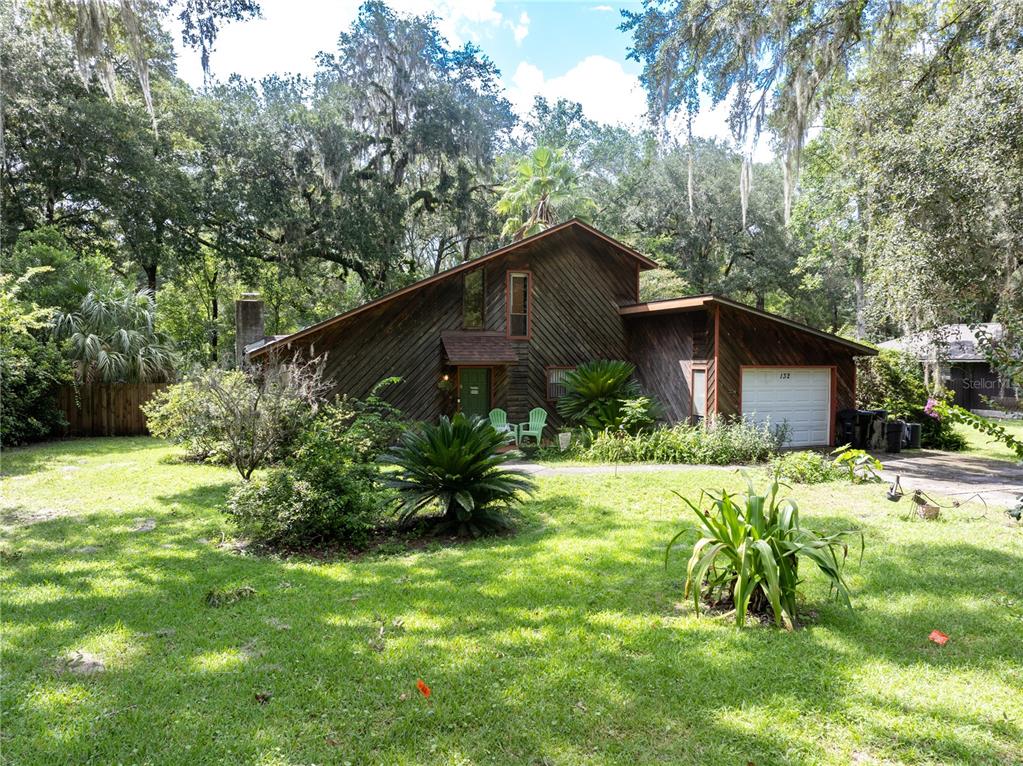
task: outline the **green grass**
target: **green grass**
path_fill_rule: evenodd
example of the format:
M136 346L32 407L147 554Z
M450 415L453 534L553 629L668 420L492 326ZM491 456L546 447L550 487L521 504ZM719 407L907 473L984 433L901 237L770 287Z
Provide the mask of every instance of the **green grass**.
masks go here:
M810 527L830 531L853 526L865 530L867 548L862 564L848 567L855 611L831 604L822 575L805 568L804 600L817 621L792 635L762 626L739 632L729 622L696 616L680 601L686 544L664 570L663 545L686 516L671 490L694 494L701 485L739 484L730 472L683 469L673 473L543 479L538 497L521 511L516 536L324 563L240 555L215 546L226 527L218 508L236 478L229 470L173 463L174 450L152 439L107 439L54 444L5 454L3 497L8 514L70 515L8 530L3 567L3 762L13 764L652 764L1018 763L1023 749L1023 533L1001 518L958 509L935 524L904 518L909 506L885 502L882 486L823 485L795 490ZM107 672L88 678L55 673L57 660L77 648L103 656ZM203 604L207 590L253 586L255 596L217 609ZM139 516L157 520L154 532L131 532ZM945 648L926 640L933 628L952 636ZM419 677L433 688L429 703L414 688Z
M958 424L954 427L967 439L967 452L974 455L1001 460L1017 461L1015 453L1006 446L992 439L987 435L970 426L963 424ZM998 419L996 423L1004 427L1006 431L1016 439L1023 440L1023 419Z

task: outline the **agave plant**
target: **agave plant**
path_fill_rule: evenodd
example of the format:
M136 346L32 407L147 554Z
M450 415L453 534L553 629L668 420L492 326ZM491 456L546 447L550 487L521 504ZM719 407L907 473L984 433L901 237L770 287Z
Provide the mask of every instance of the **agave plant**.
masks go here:
M700 495L710 498L710 507L706 511L683 496L683 501L698 516L702 535L694 546L688 563L685 596L692 596L698 610L701 597L712 603L733 606L737 626L744 626L748 612L758 616L772 616L777 626L792 629L797 623L797 588L800 583L798 571L799 559L804 557L815 563L828 579L838 600L851 608L849 592L841 571L848 554L847 537L855 533L850 530L823 536L801 528L797 504L793 499L778 500L779 482L774 478L766 495L758 494L747 476L747 492L741 496L705 492ZM686 527L669 542L665 555L665 566L672 548L688 531Z
M641 396L640 385L632 378L636 366L624 361L608 360L598 360L581 365L565 375L563 383L567 393L558 400L557 410L566 420L597 430L624 428L631 431L652 423L656 416L654 404L649 398Z
M81 382L162 382L173 378L178 359L171 341L154 328L155 303L151 290L119 291L104 295L89 292L76 311L56 315L53 328L55 337L68 340L68 351L77 380Z
M522 494L531 494L535 485L526 472L502 467L514 453L498 454L497 449L507 444L507 436L496 431L487 420L467 417L459 412L452 420L442 416L438 424L425 424L406 432L400 443L382 458L382 462L398 466L400 470L385 483L400 492L399 520L406 525L426 509L438 506L443 510L439 529L477 536L481 533L508 526L502 511L517 502Z

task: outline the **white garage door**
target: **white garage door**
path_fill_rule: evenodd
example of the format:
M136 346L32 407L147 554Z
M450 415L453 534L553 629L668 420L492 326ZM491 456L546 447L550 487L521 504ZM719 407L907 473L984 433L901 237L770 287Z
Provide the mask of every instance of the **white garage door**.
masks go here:
M751 368L742 370L741 391L743 416L758 423L769 422L772 426L788 423L788 446L828 445L831 416L831 370L827 368L794 368Z

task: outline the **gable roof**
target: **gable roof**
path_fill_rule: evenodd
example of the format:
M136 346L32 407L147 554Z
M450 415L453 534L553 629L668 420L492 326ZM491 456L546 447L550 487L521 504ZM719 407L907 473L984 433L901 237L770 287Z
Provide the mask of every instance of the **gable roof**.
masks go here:
M469 270L562 232L573 230L604 242L625 257L636 261L638 268L645 270L660 267L657 263L630 247L576 218L572 218L534 235L527 237L421 280L350 310L297 331L289 335L276 337L259 344L246 347L247 354L257 356L279 346L288 344L377 307L427 286Z
M877 355L877 350L871 347L812 327L788 318L752 307L716 294L698 295L626 305L619 308L619 314L625 318L666 313L676 313L700 309L717 304L739 310L786 325L793 328L848 347L859 355Z
M982 323L974 326L967 324L952 324L886 341L879 344L879 348L902 351L911 354L921 361L942 359L951 362L987 362L978 337L978 329L995 341L1001 340L1005 331L1000 323Z

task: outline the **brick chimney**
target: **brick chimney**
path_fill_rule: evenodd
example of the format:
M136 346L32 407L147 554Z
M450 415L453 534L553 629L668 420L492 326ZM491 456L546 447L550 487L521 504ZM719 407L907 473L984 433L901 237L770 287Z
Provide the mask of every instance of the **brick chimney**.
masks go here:
M240 299L235 302L235 324L236 328L235 351L236 366L241 367L245 364L244 351L246 345L265 339L264 310L264 304L258 293L243 293Z

